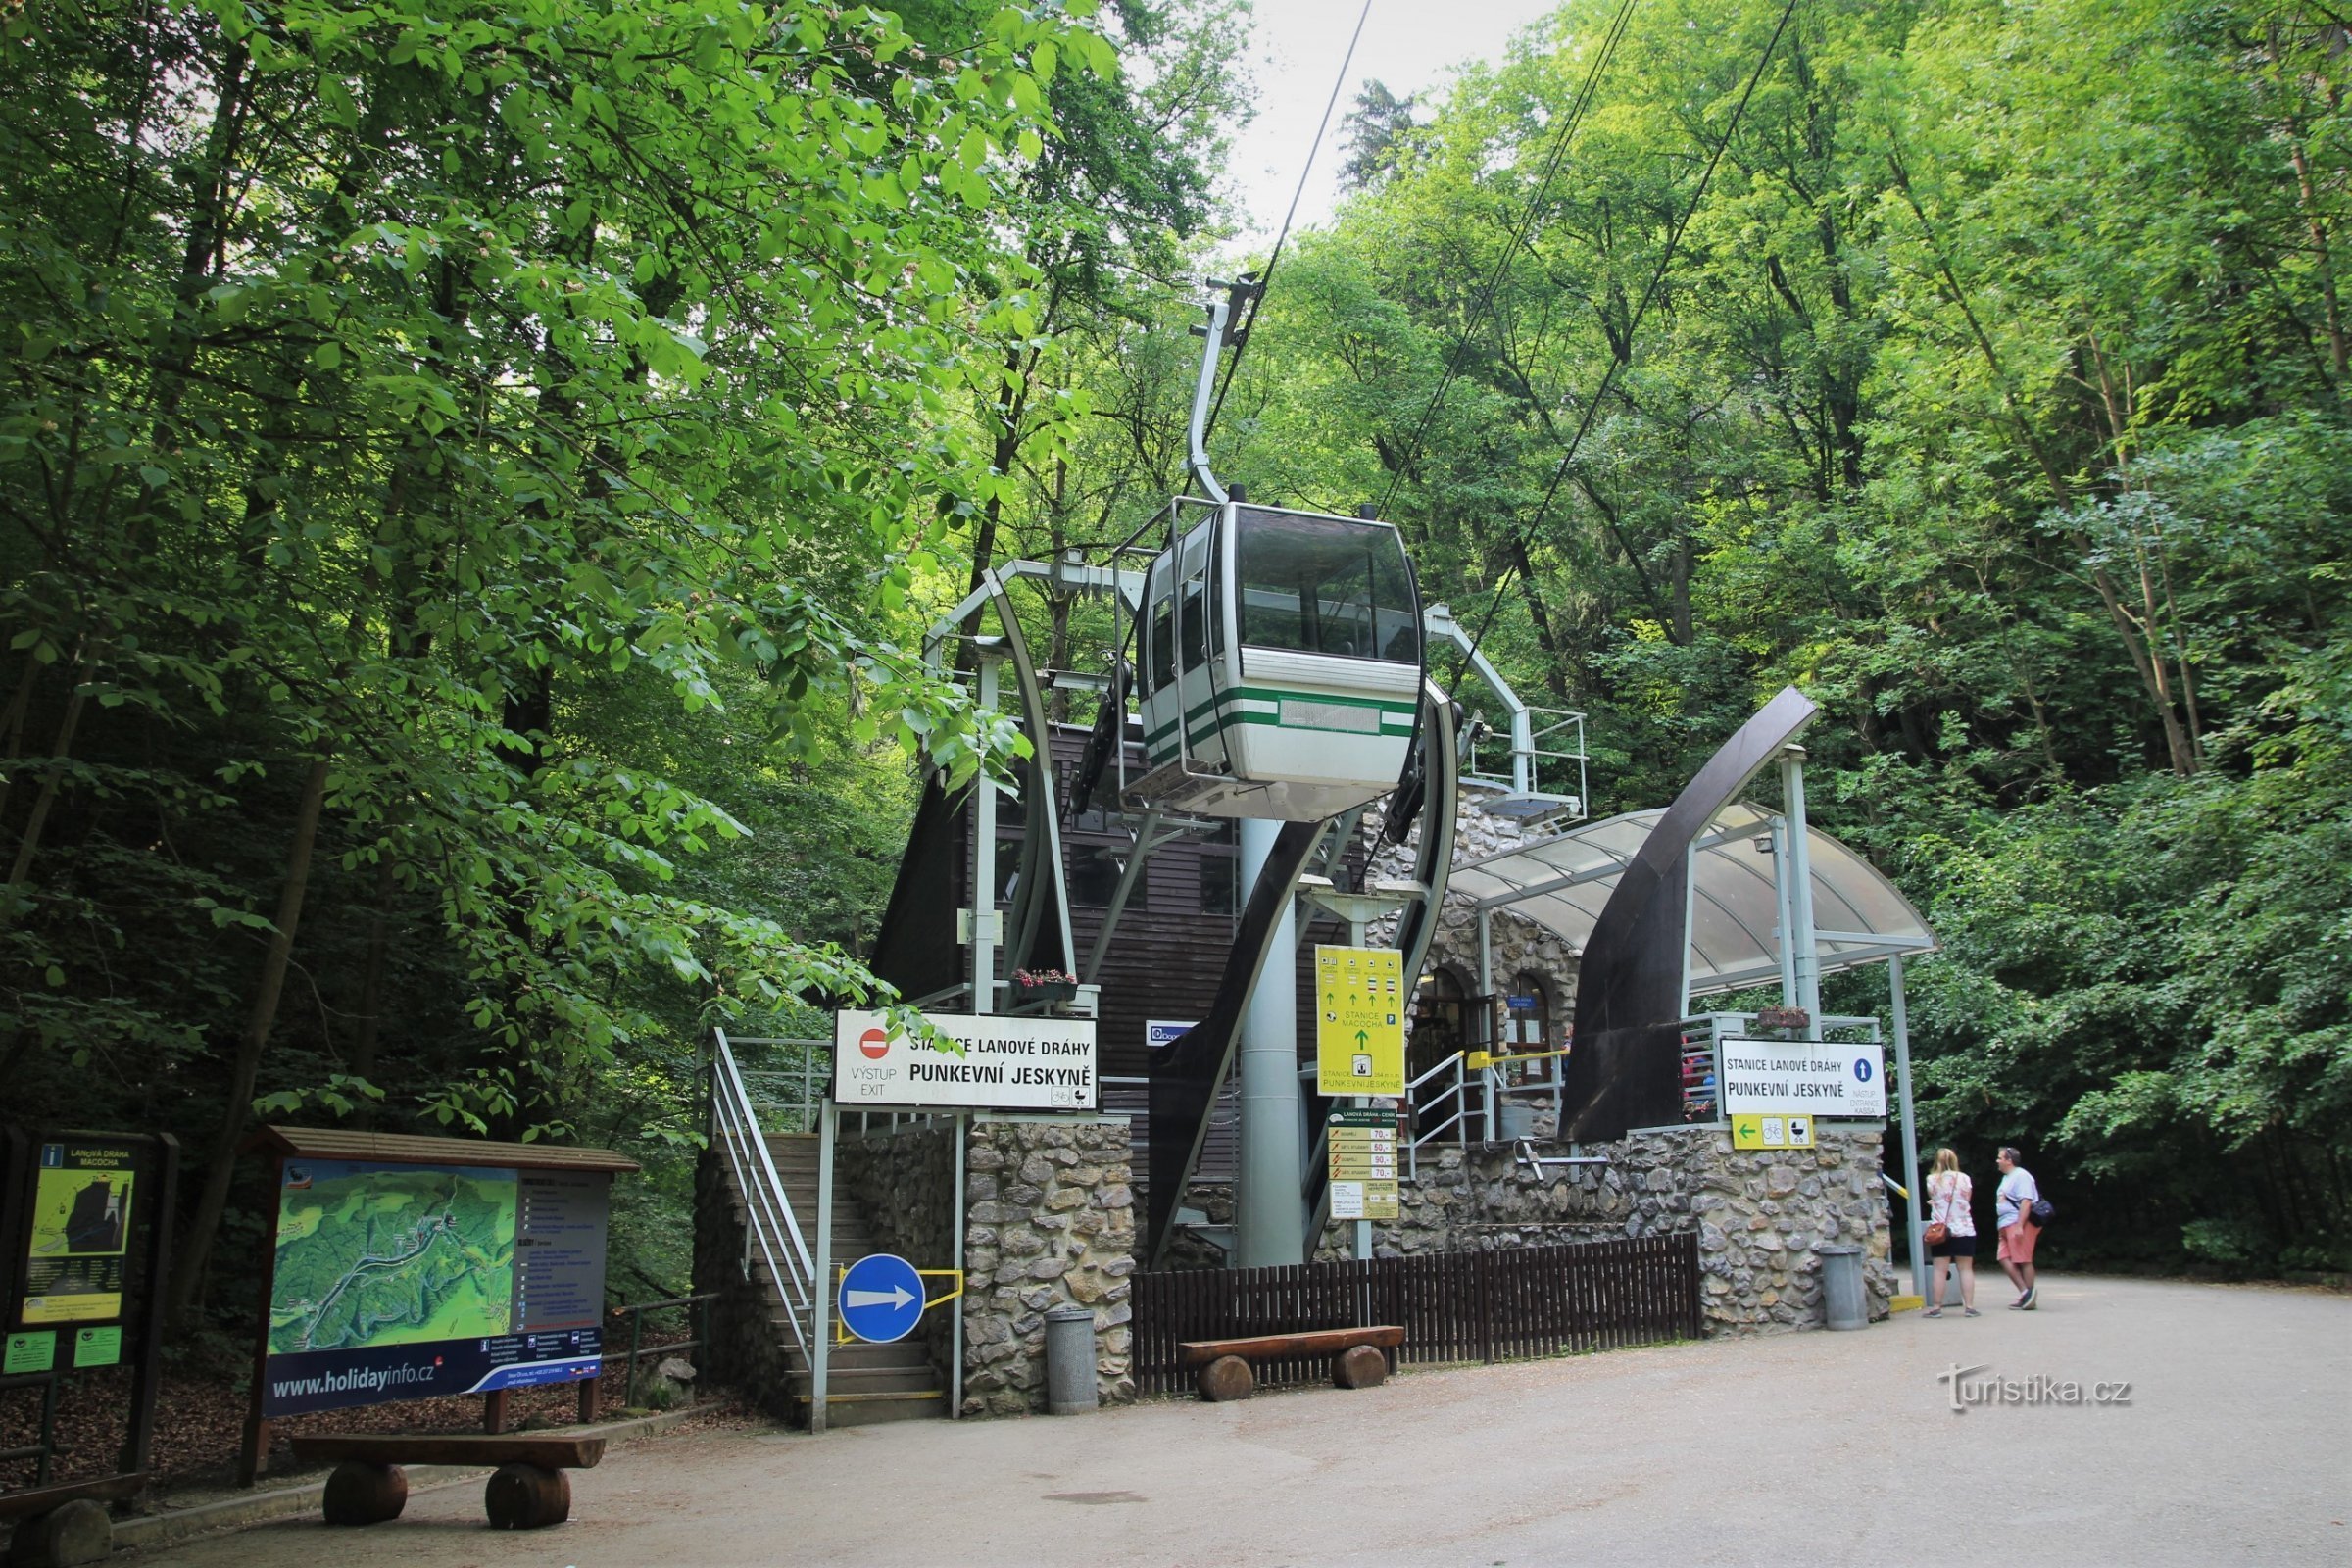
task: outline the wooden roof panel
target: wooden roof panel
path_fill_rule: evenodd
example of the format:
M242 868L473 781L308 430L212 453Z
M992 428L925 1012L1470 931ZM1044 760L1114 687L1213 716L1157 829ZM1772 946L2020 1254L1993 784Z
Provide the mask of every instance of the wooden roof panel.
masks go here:
M640 1170L639 1163L613 1151L537 1144L379 1133L341 1128L305 1128L270 1125L264 1128L258 1142L281 1153L296 1157L374 1162L486 1166L624 1173Z

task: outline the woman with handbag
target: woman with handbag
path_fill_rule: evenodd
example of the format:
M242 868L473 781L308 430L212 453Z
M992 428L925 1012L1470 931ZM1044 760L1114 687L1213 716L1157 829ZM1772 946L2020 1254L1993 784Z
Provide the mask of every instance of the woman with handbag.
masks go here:
M1933 1174L1928 1179L1929 1222L1922 1232L1933 1265L1932 1293L1924 1316L1934 1318L1942 1316L1947 1260L1959 1273L1964 1315L1974 1317L1981 1315L1974 1305L1974 1254L1977 1236L1972 1214L1973 1182L1961 1169L1956 1152L1946 1147L1936 1154Z

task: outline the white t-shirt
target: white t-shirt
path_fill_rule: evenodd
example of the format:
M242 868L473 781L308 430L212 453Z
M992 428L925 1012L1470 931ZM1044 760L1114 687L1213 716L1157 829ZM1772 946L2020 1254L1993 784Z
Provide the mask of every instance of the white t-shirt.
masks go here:
M1931 1222L1941 1221L1953 1236L1975 1237L1972 1209L1973 1182L1966 1174L1958 1172L1938 1172L1931 1175L1928 1180L1930 1202L1928 1217Z
M2039 1198L2037 1186L2030 1172L2021 1166L2012 1169L2002 1178L1996 1190L1998 1224L2004 1229L2018 1224L2025 1209Z

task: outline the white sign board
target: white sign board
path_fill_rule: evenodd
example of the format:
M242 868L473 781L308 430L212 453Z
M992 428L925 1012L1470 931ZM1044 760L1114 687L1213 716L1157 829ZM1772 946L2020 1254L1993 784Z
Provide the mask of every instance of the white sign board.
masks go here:
M1720 1042L1721 1113L1727 1117L1753 1114L1882 1119L1887 1114L1882 1047L1873 1041L1859 1043L1727 1039Z
M848 1010L836 1014L834 1100L844 1106L926 1106L1090 1111L1099 1107L1096 1022L1091 1019L927 1014L926 1019L943 1038L937 1045L892 1031L880 1012Z

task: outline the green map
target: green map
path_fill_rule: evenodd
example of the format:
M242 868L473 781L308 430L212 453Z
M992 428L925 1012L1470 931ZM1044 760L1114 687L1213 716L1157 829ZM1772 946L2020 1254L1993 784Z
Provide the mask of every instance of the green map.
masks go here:
M270 1325L270 1350L278 1354L504 1335L512 1328L517 1191L514 1171L489 1168L312 1162L288 1163L283 1176Z

